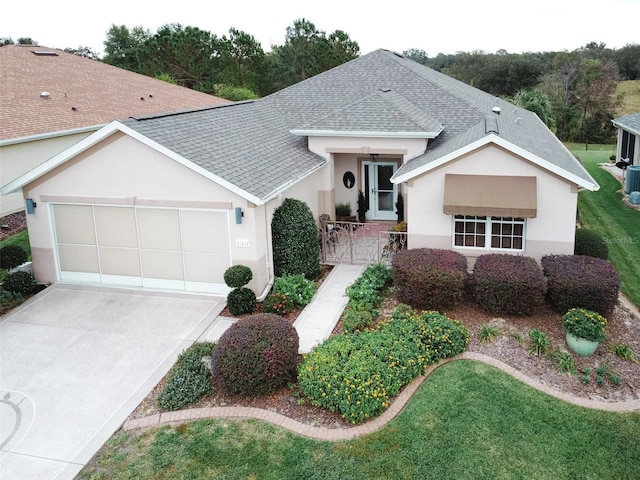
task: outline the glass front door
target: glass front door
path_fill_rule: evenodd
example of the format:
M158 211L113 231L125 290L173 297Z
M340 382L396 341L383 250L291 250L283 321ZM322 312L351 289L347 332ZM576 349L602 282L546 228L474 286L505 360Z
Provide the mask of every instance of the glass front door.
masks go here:
M397 200L397 189L395 184L390 181L397 168L396 162L363 162L363 173L364 187L363 191L367 200L368 206L368 210L366 214L366 219L377 220L396 220L395 204Z

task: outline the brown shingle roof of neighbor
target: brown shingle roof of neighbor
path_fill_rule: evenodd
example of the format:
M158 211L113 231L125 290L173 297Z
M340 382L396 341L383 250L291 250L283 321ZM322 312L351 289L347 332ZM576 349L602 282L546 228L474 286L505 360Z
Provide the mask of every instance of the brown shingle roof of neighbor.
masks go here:
M115 67L101 62L80 57L63 51L42 46L22 45L5 45L0 48L0 140L4 140L101 125L116 119L225 104L227 100ZM48 92L48 99L43 96L43 92Z

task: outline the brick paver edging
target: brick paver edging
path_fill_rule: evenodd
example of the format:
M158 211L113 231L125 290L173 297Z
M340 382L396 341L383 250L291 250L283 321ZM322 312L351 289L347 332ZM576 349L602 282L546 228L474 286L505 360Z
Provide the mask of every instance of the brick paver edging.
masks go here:
M576 405L588 408L614 412L627 412L640 410L640 400L625 402L604 402L574 396L554 390L527 376L501 361L476 352L465 352L455 357L445 360L428 368L424 376L417 377L398 394L388 409L380 416L362 425L341 429L333 429L318 427L299 422L283 415L263 409L248 407L208 407L161 413L137 419L127 420L122 427L124 431L209 418L254 419L264 421L310 438L328 441L341 441L363 436L375 432L397 416L425 379L437 368L451 361L467 359L479 361L496 367L528 385L554 397Z

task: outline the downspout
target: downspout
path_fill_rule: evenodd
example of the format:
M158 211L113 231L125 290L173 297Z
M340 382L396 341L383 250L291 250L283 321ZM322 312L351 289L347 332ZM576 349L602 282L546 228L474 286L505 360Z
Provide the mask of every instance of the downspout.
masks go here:
M265 234L265 243L267 247L267 266L269 269L269 279L267 284L265 288L258 298L256 300L261 303L267 297L270 292L274 282L275 278L274 279L272 260L272 251L271 244L269 240L269 234L268 211L267 207L268 205L268 200L264 205Z

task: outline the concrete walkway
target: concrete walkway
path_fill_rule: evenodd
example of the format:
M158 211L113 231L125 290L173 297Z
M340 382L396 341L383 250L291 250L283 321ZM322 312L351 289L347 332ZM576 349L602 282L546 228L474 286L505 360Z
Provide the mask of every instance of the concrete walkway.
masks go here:
M346 288L350 285L359 277L366 267L365 265L340 264L335 266L323 282L314 296L311 303L305 307L298 317L294 324L299 336L299 353L309 353L313 347L329 337L335 326L338 322L349 299L345 295ZM224 332L237 320L233 318L220 316L214 322L211 326L198 340L203 341L217 341Z

